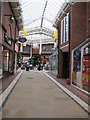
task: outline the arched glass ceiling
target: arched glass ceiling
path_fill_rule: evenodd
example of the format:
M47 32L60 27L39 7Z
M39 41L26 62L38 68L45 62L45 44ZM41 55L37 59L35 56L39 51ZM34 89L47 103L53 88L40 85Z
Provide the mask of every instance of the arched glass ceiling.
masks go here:
M64 0L20 0L21 7L22 11L23 21L23 26L27 29L28 33L29 33L30 30L30 33L32 29L40 28L37 30L43 29L47 29L48 27L48 30L52 30L54 33L53 23L56 16L58 12L61 8L61 7L64 2ZM28 34L27 38L30 42L31 39L34 40L37 38L39 38L40 40L41 36L41 35L36 34L36 36L34 32L34 35L32 34ZM42 34L43 39L45 38L46 40L47 36L49 37L51 37L47 35L49 34ZM52 40L53 42L53 38L52 36Z

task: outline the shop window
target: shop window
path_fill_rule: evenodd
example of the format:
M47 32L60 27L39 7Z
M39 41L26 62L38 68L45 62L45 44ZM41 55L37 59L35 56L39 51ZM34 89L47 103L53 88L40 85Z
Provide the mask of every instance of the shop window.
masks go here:
M72 84L73 84L80 88L90 92L90 43L89 43L82 45L83 44L79 45L81 46L79 47L74 50L73 50L72 54L73 52L72 57Z
M82 82L83 86L82 84L84 90L89 91L90 93L90 44L84 48L83 51L82 65Z
M4 52L3 63L3 67L4 71L9 71L9 50L4 50L3 54Z
M56 52L50 56L49 57L49 68L50 72L57 75L58 71L58 53Z
M42 48L42 52L49 52L53 51L54 45L55 44L51 45L43 45Z
M23 46L23 52L30 52L30 46Z
M80 47L76 49L75 49L73 53L73 65L72 78L72 84L73 84L81 88L82 88L81 75L81 47Z
M64 42L64 20L62 20L61 23L61 44L65 43Z
M81 48L78 48L78 49L74 51L73 58L74 59L73 62L73 71L75 72L79 72L81 69Z

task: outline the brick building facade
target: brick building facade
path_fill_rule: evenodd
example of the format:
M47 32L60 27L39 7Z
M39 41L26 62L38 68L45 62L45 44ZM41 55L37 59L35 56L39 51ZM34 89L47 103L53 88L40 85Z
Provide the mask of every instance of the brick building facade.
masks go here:
M87 58L88 63L84 63L86 64L84 65L90 67L89 65L86 65L87 64L89 64L90 60L89 56L90 54L90 20L90 2L79 2L72 4L68 3L64 6L63 11L65 12L61 12L59 16L59 20L61 20L56 23L57 30L58 28L59 36L59 55L58 74L57 76L61 78L66 78L70 80L71 84L73 84L78 87L83 88L85 80L87 81L90 81L90 70L86 72L87 76L87 78L85 78L85 70L83 74L83 69L84 64L83 59L86 60ZM66 35L65 34L65 31L62 30L64 29L69 29L66 32L68 31L69 39L67 40L64 39L64 36L62 39L62 34ZM69 20L66 20L67 21L66 24L65 23L65 19L68 13L69 13L69 19L67 18ZM85 86L86 88L90 82L89 82ZM64 43L62 45L62 41L63 39ZM64 74L65 72L67 75L67 76ZM68 24L67 22L69 22L69 24ZM85 90L87 89L85 88L84 88ZM68 26L70 27L65 27ZM66 63L68 64L63 64ZM66 25L67 23L68 25ZM62 28L63 25L63 29ZM87 51L87 55L86 53ZM65 70L66 68L66 72ZM67 38L67 35L66 36ZM84 57L85 56L87 57ZM66 66L68 67L65 67ZM85 68L86 70L86 67Z
M15 41L19 40L17 39L18 37L18 33L19 31L22 27L22 25L20 25L22 22L22 20L18 18L21 15L19 9L15 9L18 7L19 7L19 2L1 2L1 21L0 32L1 30L0 39L1 48L0 49L2 50L1 54L2 58L1 56L2 65L0 65L0 69L1 71L0 73L2 77L3 75L3 77L7 74L14 73L14 70L16 70L17 62L17 57L18 47L18 43Z
M49 56L53 54L55 50L53 50L54 48L54 43L51 43L47 44L42 44L41 52L41 56L40 53L40 48L33 48L32 51L32 56L36 57L35 58L36 64L38 64L38 61L41 60L41 64L42 63L46 64L44 63L49 62ZM39 47L40 47L40 46L39 45Z

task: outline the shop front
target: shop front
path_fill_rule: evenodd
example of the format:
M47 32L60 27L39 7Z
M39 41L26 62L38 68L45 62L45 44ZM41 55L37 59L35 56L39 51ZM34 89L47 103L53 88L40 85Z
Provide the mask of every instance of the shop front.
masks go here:
M50 64L49 70L51 73L57 76L58 72L58 52L56 51L55 53L50 56L49 57L49 66Z
M3 53L3 74L4 76L10 73L12 73L13 69L12 71L12 60L13 62L12 56L13 52L8 49L5 47L4 46Z
M18 57L18 46L19 45L15 44L15 54L14 67L14 73L16 73L17 69Z
M71 83L79 88L84 90L86 91L90 91L89 86L90 88L90 42L85 43L85 42L83 43L77 47L72 51L72 63L71 78Z
M3 75L3 57L2 50L3 52L3 47L0 43L0 79L2 79Z

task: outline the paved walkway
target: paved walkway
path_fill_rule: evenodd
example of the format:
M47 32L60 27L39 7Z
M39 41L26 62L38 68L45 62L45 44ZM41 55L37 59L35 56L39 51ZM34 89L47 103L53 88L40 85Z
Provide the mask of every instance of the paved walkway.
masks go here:
M26 72L26 71L23 73L20 79L13 90L8 99L3 109L2 116L3 114L3 118L88 118L88 113L87 113L76 103L67 95L58 87L57 86L57 85L50 81L50 79L41 72L31 70L31 71Z
M4 77L0 82L0 95L3 91L4 93L4 91L10 84L16 77L19 73L18 71L17 73L16 73L13 75L10 74Z
M73 92L71 93L73 93L77 96L82 99L82 100L90 105L90 94L88 95L85 93L76 88L71 85L67 85L67 83L66 79L62 79L58 78L54 75L49 72L46 72L46 73L56 80L58 82L64 86L66 88L71 91Z

